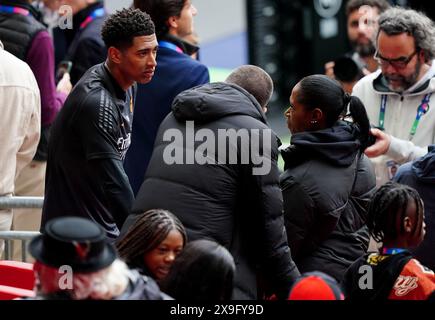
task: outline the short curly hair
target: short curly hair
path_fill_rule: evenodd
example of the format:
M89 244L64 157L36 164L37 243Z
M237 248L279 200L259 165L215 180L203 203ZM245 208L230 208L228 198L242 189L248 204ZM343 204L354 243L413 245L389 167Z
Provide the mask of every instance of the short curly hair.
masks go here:
M130 47L133 42L133 38L139 36L147 36L155 34L155 26L149 15L141 10L129 8L120 10L117 11L106 20L102 28L101 34L107 48L111 47L115 47L119 49L124 49Z

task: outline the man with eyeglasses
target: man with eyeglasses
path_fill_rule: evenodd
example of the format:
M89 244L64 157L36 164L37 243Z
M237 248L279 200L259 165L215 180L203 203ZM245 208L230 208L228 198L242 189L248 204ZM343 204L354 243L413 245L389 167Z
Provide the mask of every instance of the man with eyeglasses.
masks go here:
M375 56L379 63L381 69L365 77L356 84L353 90L353 94L361 99L366 107L368 115L373 127L372 134L376 139L376 143L370 147L366 149L366 155L371 158L374 165L377 178L377 185L381 185L394 177L397 166L426 154L428 145L435 143L435 109L430 107L430 102L435 99L432 95L435 90L435 66L432 62L435 56L435 25L429 18L422 13L413 10L394 7L387 10L379 17L379 28L376 39L376 51Z

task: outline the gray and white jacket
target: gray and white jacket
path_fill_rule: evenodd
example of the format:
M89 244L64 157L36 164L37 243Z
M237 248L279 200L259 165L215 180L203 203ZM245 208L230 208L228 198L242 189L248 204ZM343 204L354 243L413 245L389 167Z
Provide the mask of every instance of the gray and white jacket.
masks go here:
M422 102L423 98L428 94L435 92L435 63L421 80L408 90L401 93L393 92L388 88L380 70L377 71L361 79L355 86L352 94L360 98L365 105L370 122L374 126L379 126L379 119L381 111L382 96L387 96L384 127L384 132L391 136L391 143L387 154L371 159L375 167L376 178L378 187L392 178L392 174L391 167L397 166L427 154L427 146L435 143L435 108L431 108L435 102L435 95L431 96L429 102L429 108L426 113L421 116L415 135L411 138L410 133L416 119L417 111Z

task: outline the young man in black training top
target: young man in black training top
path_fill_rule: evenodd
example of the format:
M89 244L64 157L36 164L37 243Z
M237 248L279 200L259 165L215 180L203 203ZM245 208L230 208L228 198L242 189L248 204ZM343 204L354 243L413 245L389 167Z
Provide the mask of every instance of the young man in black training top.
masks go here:
M156 65L157 42L153 23L148 14L132 9L124 9L111 16L103 26L102 35L108 49L108 56L106 62L95 66L88 70L74 88L53 125L48 157L45 194L41 227L42 232L46 221L61 216L80 216L93 220L104 228L109 238L114 241L118 236L125 219L129 213L133 199L133 194L122 163L131 141L131 128L136 88L135 82L147 83L152 79Z

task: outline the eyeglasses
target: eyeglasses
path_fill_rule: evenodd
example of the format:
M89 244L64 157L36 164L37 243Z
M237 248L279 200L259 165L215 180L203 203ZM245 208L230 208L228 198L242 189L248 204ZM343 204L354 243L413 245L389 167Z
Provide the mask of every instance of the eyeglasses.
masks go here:
M386 67L389 64L396 69L404 69L412 59L419 51L420 50L417 50L409 56L407 57L401 57L394 59L389 59L382 57L377 50L374 56L375 58L382 67Z

